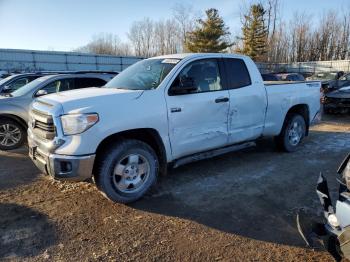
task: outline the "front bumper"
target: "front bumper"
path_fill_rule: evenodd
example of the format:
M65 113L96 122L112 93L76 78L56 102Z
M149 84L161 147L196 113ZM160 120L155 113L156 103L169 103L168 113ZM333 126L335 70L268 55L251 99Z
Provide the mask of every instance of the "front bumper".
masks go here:
M336 203L336 209L333 208L328 188L327 180L321 175L320 176L317 187L317 192L324 211L324 215L326 222L324 226L329 239L335 237L338 243L340 251L345 258L350 259L350 196L346 186L340 184L339 193L339 198ZM339 223L337 227L330 225L327 218L331 214L335 215Z
M349 111L350 109L350 99L343 98L339 99L335 98L327 98L326 96L324 104L324 109L328 110L339 111Z
M29 154L32 160L39 169L44 173L49 175L55 179L59 180L74 181L84 181L92 177L92 171L94 163L95 155L79 156L69 156L53 154L47 154L43 152L37 147L29 147Z

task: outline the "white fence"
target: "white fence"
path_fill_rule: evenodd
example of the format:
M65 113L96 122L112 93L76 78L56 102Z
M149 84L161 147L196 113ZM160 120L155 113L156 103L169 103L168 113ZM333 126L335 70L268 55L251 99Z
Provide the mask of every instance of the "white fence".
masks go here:
M285 63L256 63L262 73L277 72L296 72L301 73L306 72L310 73L321 72L335 71L339 71L350 72L350 60L336 60L332 61L321 61L307 62Z
M90 70L113 71L121 71L132 64L142 59L141 57L120 56L100 55L72 52L42 51L7 49L0 49L0 71L15 72L52 71L71 71ZM306 72L310 73L332 71L339 71L350 72L350 60L336 60L334 61L322 61L308 62L286 63L256 63L262 73L275 72Z
M97 55L73 52L42 51L23 50L11 49L0 49L0 70L10 72L16 72L14 71L22 72L45 71L71 71L90 70L113 71L121 71L130 65L142 59L143 58L137 57L116 56L104 55Z

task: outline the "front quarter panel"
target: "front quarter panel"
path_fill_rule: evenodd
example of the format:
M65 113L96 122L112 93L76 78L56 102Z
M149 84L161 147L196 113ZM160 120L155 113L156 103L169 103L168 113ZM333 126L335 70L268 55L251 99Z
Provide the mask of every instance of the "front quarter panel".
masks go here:
M28 101L24 98L10 98L3 101L0 100L0 116L3 115L12 115L20 118L25 122L29 121L28 120L28 109L30 102L31 101Z
M74 113L91 113L95 112L99 114L99 122L82 134L70 136L65 136L66 143L57 149L55 153L65 155L81 155L94 154L102 141L106 138L112 135L120 132L134 129L147 128L155 129L159 134L165 146L166 152L170 152L167 125L166 105L161 91L157 89L142 92L138 95L127 95L111 96L105 97L104 101L92 103L92 106L74 110ZM170 158L170 154L166 157ZM65 114L72 112L65 112Z

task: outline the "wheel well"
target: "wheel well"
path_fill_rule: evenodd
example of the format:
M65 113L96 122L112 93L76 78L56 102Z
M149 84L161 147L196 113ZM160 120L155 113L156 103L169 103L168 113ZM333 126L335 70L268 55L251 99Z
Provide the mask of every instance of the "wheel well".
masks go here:
M161 174L165 174L167 170L167 164L166 151L163 143L161 138L159 134L156 130L149 128L145 128L141 129L137 129L129 130L117 133L109 136L102 141L99 145L96 151L96 160L94 166L94 174L96 169L99 162L99 156L102 156L104 151L112 144L119 140L124 139L132 139L139 140L149 145L154 150L157 155L159 160L160 172Z
M309 109L308 105L304 104L298 104L300 105L296 105L290 108L287 113L286 117L287 119L288 115L293 114L293 113L301 115L304 118L306 126L306 136L308 135L309 131L309 126L310 120Z
M18 123L26 130L27 129L27 125L25 121L21 118L17 116L9 114L4 114L0 115L0 120L9 119L10 119L17 122Z

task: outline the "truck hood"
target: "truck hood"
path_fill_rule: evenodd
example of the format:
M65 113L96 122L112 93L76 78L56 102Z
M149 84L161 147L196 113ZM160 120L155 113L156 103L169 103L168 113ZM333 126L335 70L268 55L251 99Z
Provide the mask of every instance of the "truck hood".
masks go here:
M111 88L91 88L87 88L68 91L49 95L42 97L36 100L47 104L55 105L59 104L63 107L64 114L73 113L87 113L94 112L98 107L103 106L108 106L117 105L122 102L126 104L128 100L136 99L142 95L143 90L130 90Z

